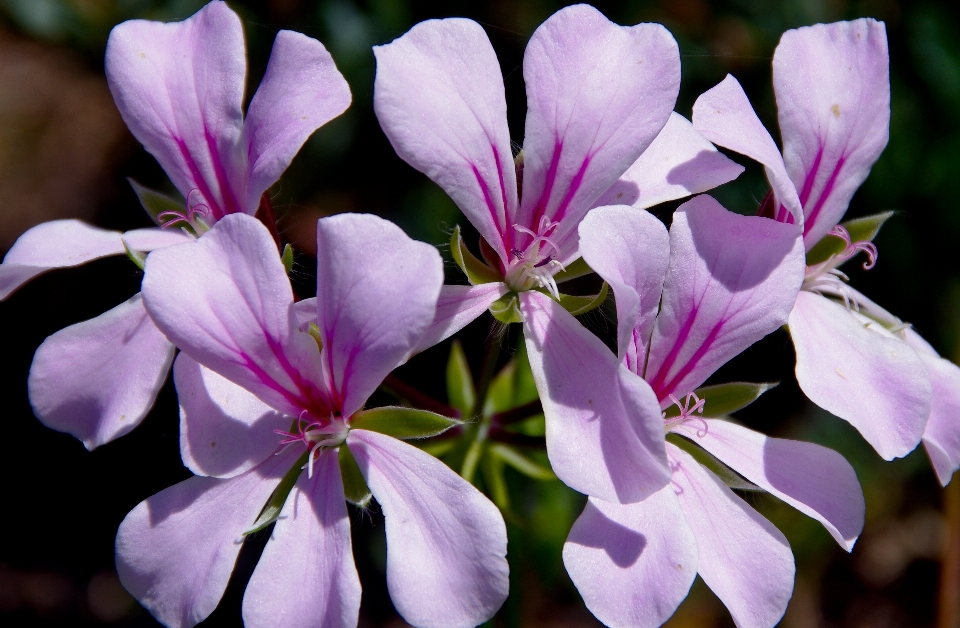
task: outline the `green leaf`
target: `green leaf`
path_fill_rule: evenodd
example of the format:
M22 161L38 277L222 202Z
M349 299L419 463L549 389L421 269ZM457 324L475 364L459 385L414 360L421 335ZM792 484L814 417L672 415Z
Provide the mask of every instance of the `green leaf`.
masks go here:
M461 467L460 475L467 481L474 485L474 476L479 462L480 462L486 443L485 437L481 438L477 438L471 442L466 452L463 463Z
M142 206L157 224L162 223L157 216L166 211L172 211L183 214L185 208L185 201L180 201L164 194L141 185L129 177L128 181L140 200Z
M567 265L564 270L555 274L554 279L558 284L567 281L581 277L593 273L592 269L588 265L582 257Z
M339 447L338 458L345 497L350 502L361 508L365 508L371 499L372 494L348 446L345 443Z
M384 434L400 439L408 439L425 438L438 435L455 426L462 425L462 421L424 410L395 406L386 406L359 412L352 417L350 426L354 429L363 429Z
M528 458L515 449L503 443L495 443L490 446L490 455L499 459L521 473L536 480L547 481L556 479L556 476L552 470L542 466Z
M488 455L483 457L482 466L483 477L486 484L492 501L502 510L508 510L510 505L509 493L504 476L504 466L502 458Z
M894 215L893 210L848 221L840 224L849 232L852 242L872 241L876 236L885 222ZM806 265L814 265L824 262L832 255L836 255L843 251L846 245L842 238L831 235L826 235L806 254Z
M129 259L141 270L145 270L146 254L142 252L136 251L130 248L126 241L122 240L125 251Z
M295 483L308 459L310 452L306 451L283 477L273 492L251 528L242 534L248 535L262 530L278 519L284 504Z
M293 267L294 261L294 251L290 243L285 245L283 250L281 259L286 272L289 275Z
M450 243L450 250L456 264L466 275L471 285L503 281L502 276L495 270L473 255L462 240L459 225L454 230Z
M606 299L609 291L608 284L604 282L599 293L591 296L574 296L561 294L559 302L561 306L573 315L578 316L584 314L593 310L600 306Z
M777 386L779 382L754 383L744 382L734 382L703 387L696 389L695 394L700 398L705 400L703 416L708 417L716 417L725 416L744 408L748 406L766 392ZM680 410L676 405L672 405L665 411L667 419L680 416Z
M492 315L499 321L507 324L514 323L522 323L524 319L519 309L519 304L517 292L510 292L505 295L493 303L489 308Z
M670 433L666 435L668 441L692 456L697 462L717 476L726 485L732 489L747 491L762 492L762 489L742 476L705 450L697 445L693 441L676 434Z
M515 360L510 360L494 377L489 386L487 396L484 402L483 415L488 416L498 412L502 412L516 406L515 399L515 384L516 364Z
M450 406L461 412L461 416L468 417L473 410L476 399L476 393L472 374L461 344L458 340L453 340L450 353L446 368L446 375L447 395Z

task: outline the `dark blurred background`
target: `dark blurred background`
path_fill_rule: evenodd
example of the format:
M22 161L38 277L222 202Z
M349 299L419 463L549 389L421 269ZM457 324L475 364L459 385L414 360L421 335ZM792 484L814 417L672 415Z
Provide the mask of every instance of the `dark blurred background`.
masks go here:
M893 0L631 0L594 3L621 25L653 20L667 25L680 43L684 76L677 111L687 116L696 97L731 72L740 80L774 138L778 137L770 74L771 53L784 29L868 15L886 21L890 45L893 113L889 146L852 204L847 217L897 210L878 238L879 264L870 272L849 268L854 285L916 327L945 357L960 361L960 208L956 188L960 174L960 14L952 2L897 2ZM156 625L150 616L121 589L113 565L113 537L122 517L140 500L190 475L179 461L177 400L169 381L151 415L133 433L90 453L74 438L45 429L32 415L25 389L32 353L47 335L113 307L138 291L141 274L127 259L112 259L45 275L2 303L4 433L0 450L0 624L7 626ZM125 130L106 87L102 66L104 44L112 25L129 18L183 19L203 5L199 0L0 0L0 251L5 251L24 230L42 221L72 216L118 230L150 225L124 177L161 189L171 189L161 169ZM301 293L311 293L316 218L344 211L373 212L398 222L411 236L442 246L458 222L473 242L477 237L442 191L396 157L372 113L373 45L389 42L423 19L465 15L483 24L499 56L505 79L513 140L522 142L525 101L521 65L524 46L535 27L564 4L553 0L427 1L395 0L267 0L229 3L244 19L250 58L249 99L263 73L274 35L286 27L323 40L352 87L354 102L348 113L315 133L272 193L282 233L298 250L295 278ZM792 378L793 352L788 336L778 331L724 368L714 379L783 380L780 386L737 416L743 423L774 435L811 440L840 450L856 468L867 499L867 527L852 554L842 552L820 525L770 497L746 498L789 537L797 560L797 585L783 627L958 626L937 618L938 599L960 590L941 591L940 571L951 527L960 525L960 482L941 490L922 450L885 464L849 426L804 401ZM493 626L596 626L563 570L559 550L583 500L560 484L508 476L514 504L510 517L511 596ZM353 510L355 556L364 586L361 626L402 626L385 593L383 520L375 507L368 515ZM733 626L717 599L699 580L669 626ZM398 377L443 400L448 341L400 369ZM748 172L715 194L731 210L753 214L767 190L760 169L735 156ZM208 625L239 626L242 591L265 537L245 547L235 579ZM470 364L477 370L491 323L486 315L461 333ZM501 338L503 365L518 342L515 329ZM586 321L603 334L610 330L602 313ZM672 206L653 210L669 225ZM449 279L463 283L450 262Z

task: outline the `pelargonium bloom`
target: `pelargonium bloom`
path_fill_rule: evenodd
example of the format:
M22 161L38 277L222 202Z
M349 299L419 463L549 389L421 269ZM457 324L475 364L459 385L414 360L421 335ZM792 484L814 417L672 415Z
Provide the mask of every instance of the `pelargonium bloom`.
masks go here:
M431 178L447 192L481 234L487 262L478 285L444 287L433 329L424 339L424 347L448 336L493 306L516 313L526 308L551 310L539 289L560 298L554 275L578 258L577 226L592 206L628 196L657 202L707 189L736 177L741 170L696 134L684 118L670 115L679 89L679 56L676 41L662 26L648 23L625 28L612 23L592 7L577 4L555 13L534 32L522 64L528 102L523 149L515 164L511 148L502 75L494 50L480 25L465 19L432 20L419 24L391 44L376 47L375 110L382 127L400 157ZM610 419L585 423L547 414L547 451L556 474L575 490L616 500L636 501L663 485L668 478L656 403L649 390L626 388L597 403L643 407L653 431L618 420L623 413L611 413ZM652 144L662 130L666 139L655 148ZM616 382L619 377L615 368L608 373Z
M664 412L660 434L669 433L667 453L672 473L671 483L640 503L623 505L591 497L563 547L564 564L590 610L608 626L656 627L666 620L683 600L697 572L727 607L739 627L771 627L782 617L793 588L794 562L785 536L728 487L765 490L822 522L835 539L849 551L862 529L865 503L853 469L839 454L818 445L768 437L715 416L708 391L701 400L693 392L720 366L786 321L803 279L804 259L798 228L764 218L732 214L706 195L683 204L675 213L669 233L654 216L625 207L606 207L593 210L580 225L580 248L591 267L612 286L617 300L618 357L561 311L551 321L538 317L547 334L566 335L584 363L571 375L586 378L616 359L650 383L664 411L676 403L680 413ZM561 363L545 338L542 369L549 383L562 380L549 374ZM704 450L720 461L723 479L701 463ZM591 379L597 397L603 397L612 384Z
M888 140L890 111L889 61L884 24L868 19L788 30L773 55L773 78L783 142L783 157L757 117L737 81L731 76L699 98L694 108L694 126L712 141L753 158L764 164L772 189L760 212L782 221L802 224L808 255L819 246L836 243L835 252L824 259L810 259L803 288L788 322L797 355L796 375L801 388L814 403L853 424L882 457L890 459L908 454L922 439L943 485L960 465L960 424L954 419L960 410L960 369L939 357L927 343L899 320L845 283L846 276L836 268L862 250L868 257L865 267L873 267L877 248L868 241L853 241L845 227L838 225L852 197L883 150Z
M403 618L417 626L474 626L490 618L507 596L506 529L499 511L487 498L434 457L395 438L359 427L364 402L419 341L432 320L443 277L442 260L434 247L411 240L393 224L370 215L341 215L318 221L318 298L297 303L271 235L257 219L241 214L227 216L198 241L154 252L148 259L143 301L158 327L182 350L175 367L184 439L198 446L184 448L184 462L207 477L190 478L145 500L123 520L117 535L117 565L122 584L166 626L193 626L214 610L227 585L245 532L251 529L282 477L295 483L243 597L245 626L356 626L361 593L353 558L340 459L349 452L386 516L387 581L392 600Z
M159 214L160 224L200 233L226 215L237 212L254 215L265 192L282 174L306 139L323 124L342 113L351 101L349 88L322 43L293 31L279 31L264 78L245 115L242 109L246 79L246 57L242 23L224 2L214 1L187 20L170 24L135 19L115 26L108 41L105 64L108 83L121 114L133 134L159 162L186 200L185 209ZM174 348L152 324L138 295L97 318L67 327L46 339L37 352L29 376L30 399L37 417L49 427L73 434L90 450L130 431L151 408L173 359ZM5 298L29 280L49 270L80 265L105 256L122 255L128 250L142 253L190 239L178 229L140 229L125 233L98 229L73 219L40 224L21 236L0 264L0 298Z

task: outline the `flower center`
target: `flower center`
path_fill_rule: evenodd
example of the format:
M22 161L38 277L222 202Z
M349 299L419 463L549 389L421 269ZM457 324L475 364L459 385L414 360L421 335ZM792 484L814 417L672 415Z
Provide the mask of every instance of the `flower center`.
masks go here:
M513 225L514 229L531 236L532 240L524 250L516 249L511 250L514 259L510 263L506 272L505 281L510 288L517 292L527 291L536 288L546 288L554 298L559 300L559 291L553 276L556 272L562 271L565 267L555 258L559 253L559 248L551 238L559 224L551 221L546 217L542 217L537 232L517 224Z
M308 411L304 410L294 423L291 431L274 430L276 434L284 437L278 444L283 445L288 445L300 442L311 452L305 466L308 470L308 477L312 478L313 463L321 449L338 446L344 442L350 429L344 419L331 413L329 419L317 420L305 418Z
M194 235L200 236L211 228L212 223L209 219L211 211L206 204L192 200L195 194L200 195L199 189L194 188L188 195L186 201L186 207L184 211L169 210L161 212L156 216L161 228L169 228L179 224L193 231Z
M708 434L708 425L702 416L704 410L705 400L700 398L694 393L689 393L683 402L671 394L667 396L678 408L680 412L679 416L668 418L666 416L666 412L662 413L665 424L665 430L668 432L677 427L683 425L692 425L696 426L698 438L702 438Z
M875 266L878 255L877 247L870 241L852 242L849 232L842 225L837 225L828 234L842 239L845 243L845 248L840 252L832 255L825 261L815 265L807 267L802 289L825 296L829 295L842 298L847 308L857 310L861 309L854 293L846 284L849 280L848 276L836 268L841 264L852 258L859 252L864 252L868 259L862 264L865 270L871 269Z

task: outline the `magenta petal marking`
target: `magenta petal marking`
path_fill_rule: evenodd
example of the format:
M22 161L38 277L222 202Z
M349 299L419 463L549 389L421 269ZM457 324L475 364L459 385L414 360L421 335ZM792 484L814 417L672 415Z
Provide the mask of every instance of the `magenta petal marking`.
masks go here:
M838 176L845 162L845 157L840 157L837 162L833 171L815 205L810 211L806 213L804 228L804 236L810 231L812 226L816 224L816 219L825 203L829 199L832 192ZM814 168L813 173L815 178L816 171ZM817 164L819 164L819 154L818 156Z

